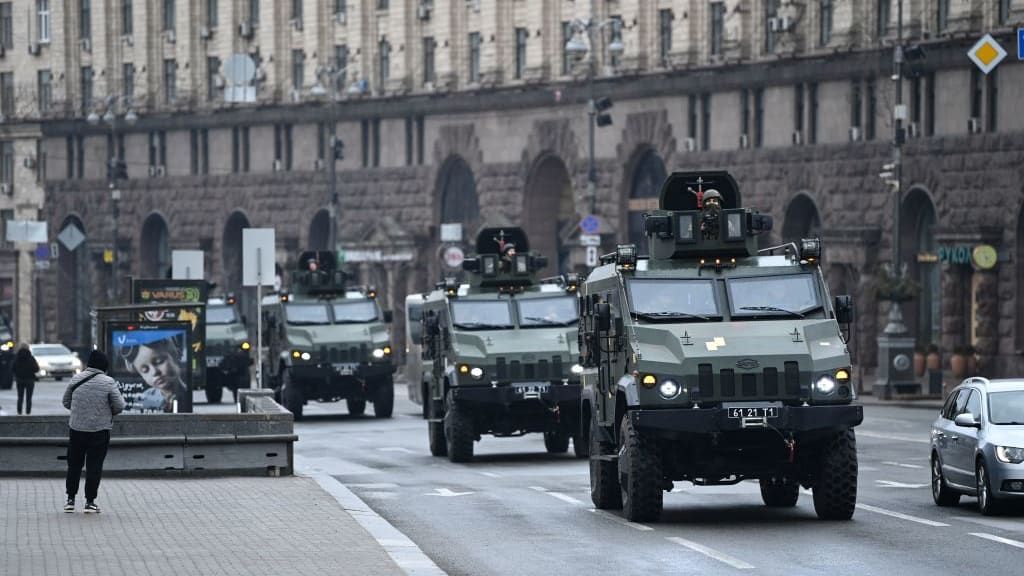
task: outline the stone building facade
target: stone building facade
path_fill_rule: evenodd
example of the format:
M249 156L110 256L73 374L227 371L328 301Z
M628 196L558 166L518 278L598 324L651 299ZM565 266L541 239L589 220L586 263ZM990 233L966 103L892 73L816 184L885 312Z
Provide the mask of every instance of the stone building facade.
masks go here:
M39 272L38 303L27 308L45 337L77 345L89 344L88 308L126 293L124 277L165 275L172 249L204 249L209 277L224 289L240 291L242 228L275 226L282 267L303 247L327 248L331 229L330 135L344 141L344 158L336 162L339 244L350 263L398 309L406 293L426 289L442 276L440 223L463 222L467 237L479 224L522 223L555 272L584 266L577 222L590 211L601 217L603 249L638 237L638 225L667 171L727 167L739 180L746 203L776 216L775 239L820 234L826 242L825 266L834 291L853 293L860 312L851 345L865 375L877 364L875 339L888 310L872 290L878 267L892 259L893 197L878 175L891 156L896 1L670 0L385 0L35 1L11 3L19 24L0 71L13 73L14 94L37 104L0 124L0 137L35 159L42 183L34 185L52 236L75 225L87 239L72 251L61 245L51 270ZM973 344L986 374L1010 374L1024 369L1024 299L1019 292L1024 270L1017 255L1024 246L1024 115L1015 112L1024 97L1024 64L1008 60L986 77L963 56L982 32L991 32L1008 50L1024 14L1021 0L952 3L944 0L909 0L904 3L904 35L922 50L912 54L903 86L908 118L901 221L902 257L923 290L905 309L910 327L921 344L933 343L946 351ZM595 141L596 198L588 198L588 97L610 97L612 125L597 128ZM235 54L248 55L255 64L253 104L224 102L236 72L223 65ZM998 248L997 266L981 270L955 256L982 243ZM113 201L105 167L112 155L125 159L129 179L115 182L121 200ZM580 62L564 49L575 33L590 49ZM115 123L89 124L85 118L111 109ZM140 119L130 126L123 118L129 109ZM116 245L118 270L106 257ZM620 40L622 54L608 50Z

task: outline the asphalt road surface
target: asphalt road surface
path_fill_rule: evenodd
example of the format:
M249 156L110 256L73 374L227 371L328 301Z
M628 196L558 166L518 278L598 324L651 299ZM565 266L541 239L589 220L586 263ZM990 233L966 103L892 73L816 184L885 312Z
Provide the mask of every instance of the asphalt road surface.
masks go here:
M617 514L594 510L589 498L588 465L570 455L547 455L540 435L511 438L486 437L476 444L476 461L458 465L429 455L425 422L419 418L419 407L404 399L404 387L398 386L394 420L347 417L343 404L308 404L307 419L297 425L296 466L299 472L324 472L336 477L423 549L443 569L452 575L655 574L727 574L738 572L787 575L956 574L1019 574L1024 560L1024 515L984 518L976 511L974 498L963 498L960 507L942 510L932 503L929 486L928 433L934 410L867 406L865 423L857 429L860 468L858 509L852 522L826 522L816 519L809 493L803 492L796 509L769 509L762 504L757 483L747 482L732 487L697 487L679 482L665 500L665 511L659 524L629 524Z

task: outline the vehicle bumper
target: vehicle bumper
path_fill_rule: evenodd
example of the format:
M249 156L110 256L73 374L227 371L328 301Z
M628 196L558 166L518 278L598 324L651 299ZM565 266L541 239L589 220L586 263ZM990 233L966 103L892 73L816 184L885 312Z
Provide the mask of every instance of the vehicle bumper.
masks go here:
M74 369L66 368L61 368L59 369L45 369L45 375L40 372L37 377L44 378L64 378L73 376L79 372Z
M396 370L395 365L390 363L345 363L343 364L326 364L292 365L289 369L294 379L304 380L372 380L392 375Z
M988 468L990 485L994 497L1001 500L1019 500L1024 501L1024 463L1019 464L1003 463L993 458Z
M456 386L451 388L450 392L454 400L462 402L485 404L510 405L521 402L531 402L539 400L547 404L578 403L581 397L581 387L579 383L545 382L519 382L510 384L470 386Z
M818 406L780 407L777 417L764 419L764 425L740 418L729 418L725 408L694 409L644 409L632 410L628 413L634 426L642 430L690 433L712 433L753 429L773 428L777 430L797 433L824 430L839 430L854 427L863 421L863 407L859 405L835 405L833 406Z

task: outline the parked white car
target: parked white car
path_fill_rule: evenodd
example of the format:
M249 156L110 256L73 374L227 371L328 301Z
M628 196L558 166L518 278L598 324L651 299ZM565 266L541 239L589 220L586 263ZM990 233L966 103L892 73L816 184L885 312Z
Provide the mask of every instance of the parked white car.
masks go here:
M36 359L40 369L36 376L40 378L51 378L58 380L75 375L81 371L83 367L82 362L78 355L62 344L55 343L30 344L30 351Z

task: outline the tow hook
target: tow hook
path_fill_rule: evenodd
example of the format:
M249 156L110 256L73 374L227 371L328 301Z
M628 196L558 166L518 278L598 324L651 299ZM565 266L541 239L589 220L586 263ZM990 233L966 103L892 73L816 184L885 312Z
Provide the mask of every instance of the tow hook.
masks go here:
M741 427L745 429L750 428L763 428L767 427L767 417L760 416L758 417L745 417L741 419Z

